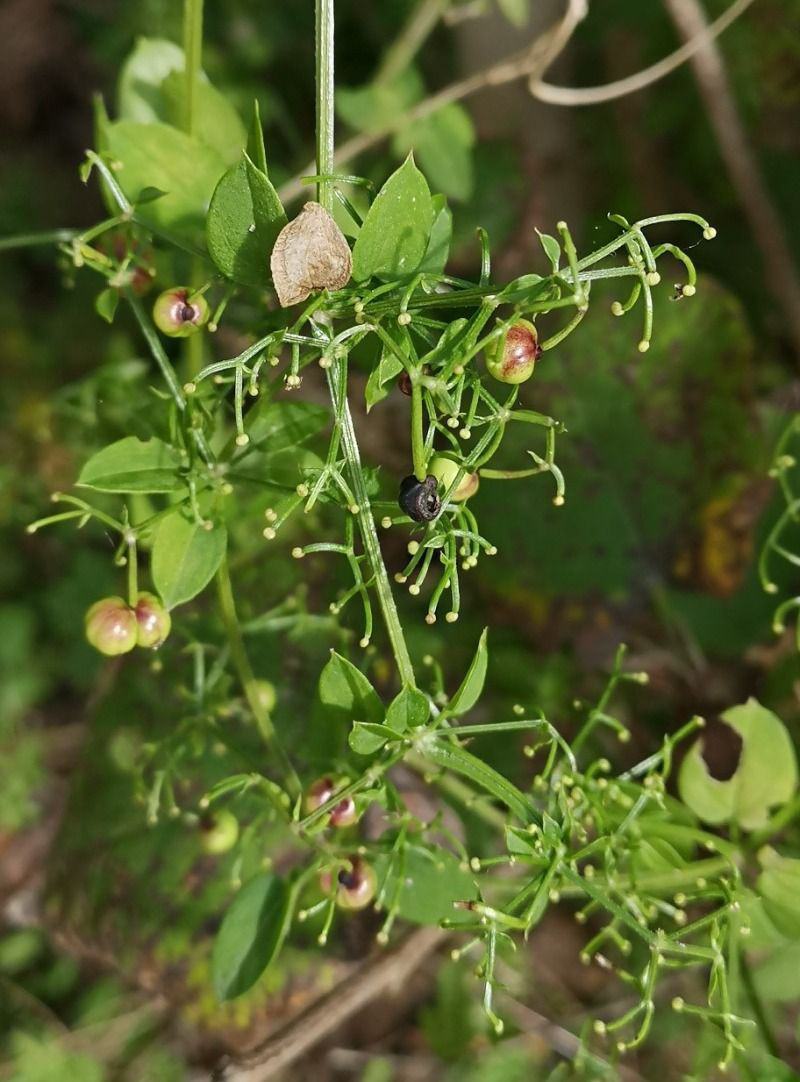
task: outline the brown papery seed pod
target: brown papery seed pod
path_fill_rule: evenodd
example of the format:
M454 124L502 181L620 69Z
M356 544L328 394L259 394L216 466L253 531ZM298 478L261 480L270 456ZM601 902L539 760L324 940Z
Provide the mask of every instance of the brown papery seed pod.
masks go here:
M329 212L316 202L308 202L299 215L282 229L273 248L270 262L272 277L281 307L287 307L306 300L313 291L325 289L334 290L344 287L350 279L352 268L351 251L344 235Z

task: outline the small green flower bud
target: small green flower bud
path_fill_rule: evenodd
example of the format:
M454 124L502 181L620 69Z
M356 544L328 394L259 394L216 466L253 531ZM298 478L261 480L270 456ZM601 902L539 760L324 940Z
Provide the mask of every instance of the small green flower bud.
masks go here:
M487 369L494 378L506 384L518 384L526 381L533 375L535 364L542 352L538 342L538 338L535 326L527 320L519 320L505 331L490 348L486 360Z
M187 337L195 332L207 322L209 315L209 308L205 298L188 287L177 286L161 293L155 302L153 309L153 320L160 331L171 337Z
M137 620L134 612L121 597L108 597L97 602L88 609L85 618L85 632L88 642L101 653L107 656L117 656L131 651L137 642Z
M443 496L454 482L460 470L459 463L447 456L435 456L429 467L431 473L439 482ZM463 474L458 485L448 499L457 502L462 502L468 499L477 492L479 485L479 477L477 472Z
M204 816L200 819L200 839L203 850L210 855L221 855L231 850L237 842L239 834L239 825L235 816L226 809L221 809L213 814Z
M158 597L151 593L140 592L135 609L135 613L137 624L137 641L139 646L147 648L157 648L166 640L171 628L171 618Z

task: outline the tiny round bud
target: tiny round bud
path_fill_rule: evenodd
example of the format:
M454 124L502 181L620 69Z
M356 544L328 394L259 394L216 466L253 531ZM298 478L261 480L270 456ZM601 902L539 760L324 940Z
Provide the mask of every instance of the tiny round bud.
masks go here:
M425 621L428 625L432 625L436 623L436 618L437 620L436 614L432 612L428 612L425 617Z
M650 342L646 340L641 340L638 345L638 352L644 353L648 351L650 347Z
M527 320L519 320L505 331L492 346L486 358L487 369L494 378L501 382L509 384L518 384L526 381L533 375L535 364L542 353L535 326Z
M408 326L412 321L411 314L406 311L399 313L397 321L400 326Z
M203 850L210 855L221 855L232 849L238 839L239 833L239 825L235 816L226 809L220 809L212 815L203 816L200 821L200 839Z
M267 526L262 532L265 539L270 540L274 540L276 536L276 532L273 527Z
M209 308L205 298L188 287L177 286L161 293L154 303L153 310L153 321L161 332L170 337L187 337L195 332L207 322L209 314Z
M681 292L683 296L687 297L691 297L695 295L696 291L696 287L690 283L686 285L682 286Z
M460 438L466 440L470 439L472 434L470 428L465 427L460 430L459 434Z
M197 388L195 382L188 382L184 384L183 389L184 393L189 396L194 394Z
M659 273L655 271L647 272L646 278L647 284L653 287L658 285L661 281L661 277Z
M420 547L420 543L415 540L411 540L407 546L407 550L410 555L414 555L418 552Z
M445 616L446 622L450 623L454 623L458 620L459 616L458 612L454 611L448 611Z
M87 640L93 647L106 656L117 656L131 651L136 644L138 628L136 614L121 597L108 597L97 602L88 609L85 618L85 632Z
M236 436L235 443L238 447L243 447L248 445L250 441L250 436L246 433L242 432Z
M438 455L431 461L430 472L440 484L441 492L443 497L455 480L460 471L460 465L447 455ZM479 476L477 472L463 474L456 488L450 495L449 499L455 502L464 502L477 492L479 485Z
M358 814L355 802L352 797L348 796L341 801L335 806L330 813L329 819L330 825L336 828L342 828L350 826L357 822L358 818Z
M421 588L418 584L414 583L409 588L409 593L413 596L419 596Z
M703 231L703 237L707 240L711 240L715 238L717 234L717 230L711 226L707 226Z
M392 521L391 517L387 516L383 516L380 524L383 529L389 529L392 525Z
M292 557L296 559L300 559L304 557L304 552L302 548L296 545L291 551Z
M171 618L169 613L165 608L158 597L151 593L140 592L134 612L137 624L137 642L140 647L157 649L166 639L171 629Z
M622 303L618 301L614 301L611 306L611 311L614 316L622 316L624 313L624 309Z

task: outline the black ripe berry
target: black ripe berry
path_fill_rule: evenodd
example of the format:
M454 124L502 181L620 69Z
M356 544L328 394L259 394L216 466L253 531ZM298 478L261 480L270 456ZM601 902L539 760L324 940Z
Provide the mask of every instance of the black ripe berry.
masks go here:
M441 500L438 493L438 483L436 477L429 475L421 482L413 475L409 475L400 483L399 504L402 510L417 522L427 522L433 520L438 514L441 508Z

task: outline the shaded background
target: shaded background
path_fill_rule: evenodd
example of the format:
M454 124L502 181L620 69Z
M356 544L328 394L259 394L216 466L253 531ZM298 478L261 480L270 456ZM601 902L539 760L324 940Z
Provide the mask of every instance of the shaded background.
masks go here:
M652 349L638 354L637 314L615 321L604 293L578 332L546 357L523 395L526 404L565 420L570 433L558 446L569 489L565 508L553 509L545 482L485 485L475 500L499 555L469 581L458 635L427 628L413 604L405 614L415 651L443 655L458 673L484 621L494 628L488 710L520 701L537 703L568 733L574 699L595 692L618 642L625 641L652 684L626 706L636 757L696 712L708 717L754 693L796 729L798 664L791 632L777 640L771 631L772 604L758 585L753 561L777 507L767 472L776 436L800 402L800 292L785 253L798 251L800 224L800 2L758 0L719 43L731 97L726 98L707 54L699 85L692 65L619 101L574 110L537 103L522 82L476 95L466 103L475 132L416 147L421 165L456 210L456 272L475 271L477 224L490 232L498 278L544 268L535 233L566 217L583 252L613 234L604 216L696 210L718 227L718 240L692 251L703 276L695 300L675 304L662 287ZM182 823L145 830L127 767L136 742L171 725L179 709L147 662L119 669L101 665L82 640L82 613L98 595L116 592L116 576L103 540L66 531L25 536L24 524L46 512L49 492L70 486L88 452L131 429L131 402L150 380L140 341L123 318L110 327L93 311L96 282L67 268L51 247L0 253L0 593L0 894L6 919L0 945L0 1076L29 1081L186 1078L217 1055L224 1040L244 1042L257 1031L270 995L270 1018L287 1016L337 978L337 963L296 949L255 1000L219 1011L205 985L208 936L230 892L230 867L208 865ZM96 222L104 213L94 188L81 185L76 168L92 138L92 95L99 91L113 107L116 73L139 34L180 39L180 4L163 0L74 2L8 0L0 6L0 235ZM520 1037L492 1049L473 1010L474 989L455 969L431 959L402 997L332 1037L331 1049L289 1077L328 1078L546 1078L552 1042L519 1017ZM286 181L310 159L313 131L313 4L223 0L207 10L204 67L244 115L258 97L273 179ZM597 0L548 80L565 85L603 84L646 67L679 45L681 3ZM280 723L291 732L335 630L325 621L331 569L305 560L303 585L286 559L287 547L253 569L253 613L278 601L263 584L278 579L312 615L287 638L268 631L256 644L259 671L281 687ZM559 3L541 3L530 21L520 0L450 7L414 62L428 92L512 52L561 13ZM578 930L556 912L535 936L536 966L517 975L520 1001L576 1026L606 989L602 977L578 966ZM338 1L337 62L342 87L364 85L410 15L408 0ZM361 425L370 456L392 476L405 473L406 404L393 395ZM698 1077L667 1018L637 1065L642 1077ZM358 161L358 171L378 180L407 147L381 144ZM366 951L369 937L354 930L339 944L341 970ZM510 770L519 749L487 751ZM789 1001L800 993L796 976L776 993ZM231 355L235 341L220 334L216 355ZM715 0L705 5L711 19L727 6Z

